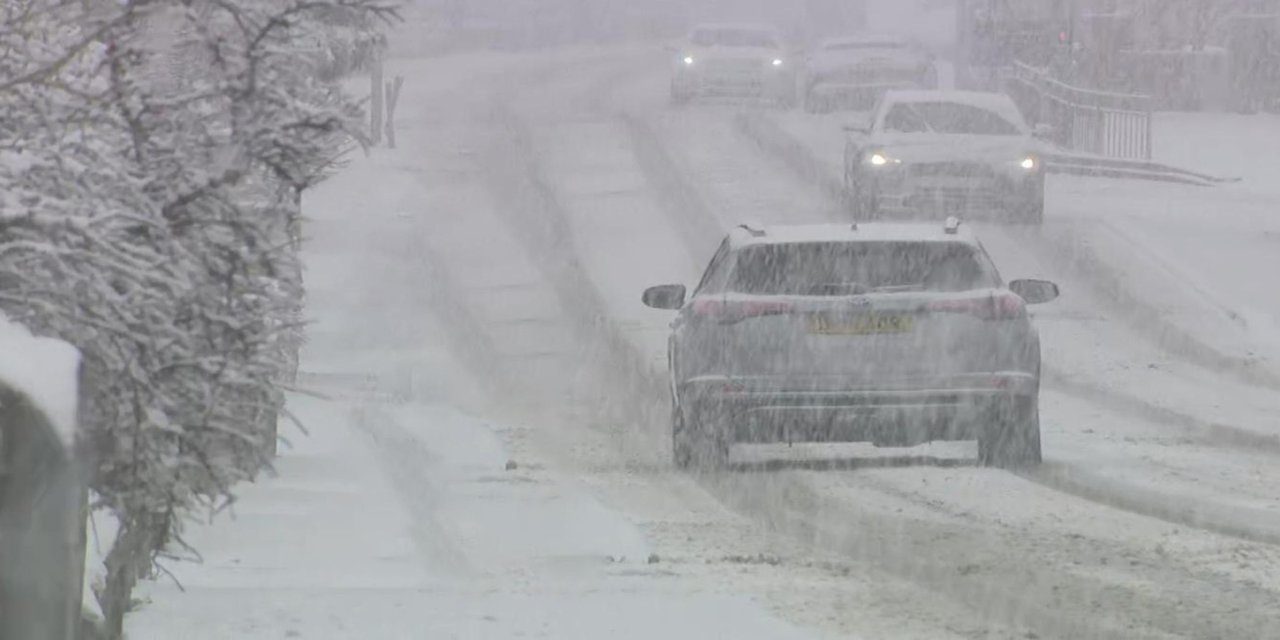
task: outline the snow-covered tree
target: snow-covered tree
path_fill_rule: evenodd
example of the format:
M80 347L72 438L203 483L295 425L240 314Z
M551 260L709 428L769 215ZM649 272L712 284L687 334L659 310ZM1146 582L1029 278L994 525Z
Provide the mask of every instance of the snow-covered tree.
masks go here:
M133 587L161 558L194 553L181 541L183 519L222 508L233 499L233 486L263 470L274 450L276 417L282 408L281 386L295 364L302 286L297 254L299 194L322 178L344 148L359 137L359 106L324 80L354 67L351 42L377 42L377 26L393 13L386 0L112 0L108 1L10 0L0 8L0 245L0 309L27 325L68 340L82 349L91 378L87 417L98 457L92 489L121 525L107 559L107 579L98 594L111 635L119 637Z

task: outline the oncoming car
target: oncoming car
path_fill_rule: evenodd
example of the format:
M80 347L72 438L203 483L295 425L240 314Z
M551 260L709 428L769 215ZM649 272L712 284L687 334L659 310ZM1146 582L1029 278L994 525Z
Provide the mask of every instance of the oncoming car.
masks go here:
M669 367L673 404L672 430L674 462L680 468L724 465L733 443L822 442L870 442L880 446L912 446L932 441L977 440L982 464L1002 466L1034 465L1041 460L1039 415L1040 343L1026 306L1056 299L1058 287L1047 281L1021 280L1005 284L977 238L953 218L944 225L907 224L744 226L734 229L722 243L690 296L683 285L661 285L644 291L643 302L652 308L678 310L669 341Z
M886 36L856 36L824 40L806 57L803 87L803 103L806 110L812 112L827 111L839 107L868 109L886 90L907 88L937 89L938 76L932 56L902 37Z
M868 121L849 125L844 161L844 200L855 219L872 219L890 214L981 217L993 217L1013 222L1038 224L1043 220L1045 178L1040 151L1043 145L1032 133L1013 101L1004 94L949 91L887 91Z
M771 98L789 106L795 99L795 79L792 62L784 51L783 40L779 32L769 27L749 25L702 25L693 30L684 44L676 49L671 86L671 98L674 103L684 103L701 96L738 96Z

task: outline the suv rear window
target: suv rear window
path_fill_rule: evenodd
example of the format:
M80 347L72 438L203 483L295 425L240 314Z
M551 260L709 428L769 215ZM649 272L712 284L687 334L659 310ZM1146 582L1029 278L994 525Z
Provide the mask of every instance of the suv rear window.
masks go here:
M747 247L739 251L729 289L739 293L767 295L789 295L838 296L880 291L961 291L994 287L997 281L985 258L970 245L957 242L832 242L765 245Z

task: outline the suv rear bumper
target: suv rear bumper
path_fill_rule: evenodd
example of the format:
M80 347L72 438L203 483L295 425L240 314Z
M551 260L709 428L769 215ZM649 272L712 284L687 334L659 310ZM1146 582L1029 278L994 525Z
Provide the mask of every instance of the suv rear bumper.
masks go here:
M991 423L1016 400L1038 395L1038 378L1026 372L993 372L886 384L876 388L841 388L838 382L818 379L799 384L792 380L709 376L688 380L681 388L682 406L699 429L714 429L731 442L758 443L787 442L870 442L884 446L912 446L930 441L976 440Z

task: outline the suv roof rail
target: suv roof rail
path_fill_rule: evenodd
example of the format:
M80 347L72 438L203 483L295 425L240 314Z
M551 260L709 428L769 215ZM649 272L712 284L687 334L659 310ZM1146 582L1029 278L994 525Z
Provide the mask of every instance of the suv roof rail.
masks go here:
M944 224L944 232L949 235L955 235L958 233L961 221L958 217L952 216L947 218Z
M765 235L765 231L762 225L755 223L743 222L736 227L745 230L753 237L762 237Z

